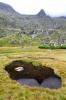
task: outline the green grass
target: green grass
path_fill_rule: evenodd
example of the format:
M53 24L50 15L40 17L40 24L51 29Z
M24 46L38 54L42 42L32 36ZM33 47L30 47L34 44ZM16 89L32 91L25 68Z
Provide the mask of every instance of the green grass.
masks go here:
M64 50L52 50L46 49L48 50L44 49L40 50L41 49L35 48L35 47L31 49L30 47L27 51L25 48L23 49L20 47L0 47L0 100L66 100L66 70L65 72L66 68L66 50L62 49ZM53 90L46 88L30 87L28 86L21 86L20 84L13 80L11 80L8 74L4 69L6 65L15 60L19 60L19 59L21 60L32 61L34 65L38 65L39 63L39 62L44 65L48 67L49 67L53 68L58 75L62 78L62 88L56 89L58 90L54 89ZM26 48L28 48L27 46ZM25 53L24 51L25 49Z

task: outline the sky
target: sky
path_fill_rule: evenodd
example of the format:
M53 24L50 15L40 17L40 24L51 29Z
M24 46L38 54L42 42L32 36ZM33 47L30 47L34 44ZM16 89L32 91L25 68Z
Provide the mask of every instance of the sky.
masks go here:
M41 9L45 9L44 10L47 14L48 15L53 16L51 17L60 16L66 16L66 0L0 0L0 2L3 2L9 4L17 11L22 14L37 14Z

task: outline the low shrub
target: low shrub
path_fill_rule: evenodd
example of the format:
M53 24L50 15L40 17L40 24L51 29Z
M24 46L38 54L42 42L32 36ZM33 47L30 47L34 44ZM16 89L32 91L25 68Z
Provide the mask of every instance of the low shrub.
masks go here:
M39 48L42 49L49 49L50 47L50 45L40 45Z
M60 46L62 45L56 46L48 44L44 45L40 45L39 48L42 49L66 49L66 45L64 45Z
M61 48L62 49L66 49L66 45L62 45Z

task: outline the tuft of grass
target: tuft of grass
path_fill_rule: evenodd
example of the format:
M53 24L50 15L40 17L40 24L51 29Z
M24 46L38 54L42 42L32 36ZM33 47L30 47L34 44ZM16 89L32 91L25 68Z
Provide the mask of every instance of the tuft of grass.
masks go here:
M36 67L40 67L41 65L41 63L37 61L32 61L33 66Z

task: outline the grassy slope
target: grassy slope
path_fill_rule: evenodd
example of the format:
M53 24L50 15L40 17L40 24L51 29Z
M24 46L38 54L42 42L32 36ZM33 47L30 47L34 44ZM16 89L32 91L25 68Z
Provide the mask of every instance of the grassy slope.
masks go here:
M11 34L13 35L9 35L5 37L1 38L0 39L0 46L17 46L21 45L22 46L26 46L24 45L28 46L31 41L31 37L27 35L23 35L25 34L19 36L19 34Z
M41 50L41 51L38 49L34 47L32 48L23 48L23 49L20 47L1 47L0 50L0 100L66 100L66 70L65 72L66 68L66 50ZM47 67L52 67L58 75L60 75L62 79L62 88L55 90L54 88L54 90L34 87L34 88L26 86L22 86L15 81L11 80L8 75L7 72L6 73L4 69L5 65L6 65L12 61L18 59L23 59L28 60L26 59L30 60L35 61L33 60L40 62L44 65L49 66Z
M56 42L57 43L58 43L58 39L60 35L60 39L59 40L61 44L61 39L64 39L66 37L66 33L65 32L62 36L60 32L59 33L55 31L56 32L51 33L53 34L48 35L41 33L39 33L35 36L37 37L32 38L32 36L27 34L23 34L19 32L14 33L16 34L11 33L13 34L8 34L8 35L0 38L0 46L10 46L8 47L13 46L24 46L22 47L27 46L39 46L45 44L43 43L48 43L52 41ZM62 33L63 33L63 32L62 31Z
M45 36L42 34L39 35L34 38L31 37L31 35L23 34L19 34L18 33L10 35L0 38L0 46L10 46L8 47L13 46L20 46L18 45L23 46L37 46L38 45L39 46L40 45L42 40L44 40Z

